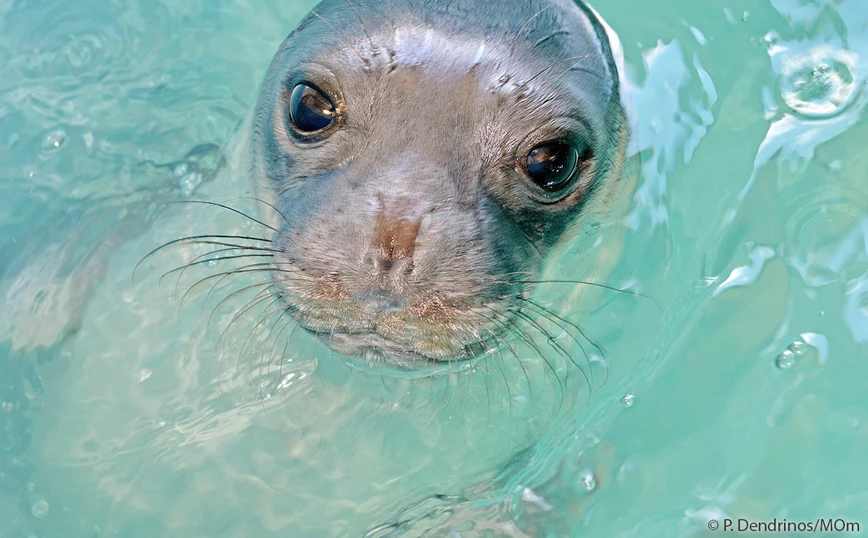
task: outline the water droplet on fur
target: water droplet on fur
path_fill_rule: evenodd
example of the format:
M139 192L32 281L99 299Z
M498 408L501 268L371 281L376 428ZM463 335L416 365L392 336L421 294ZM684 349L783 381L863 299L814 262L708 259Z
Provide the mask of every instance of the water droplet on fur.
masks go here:
M622 397L622 398L620 402L622 406L623 407L627 408L632 407L634 403L635 397L633 394L627 394Z
M791 368L795 363L796 356L793 352L788 349L782 352L776 359L776 365L779 369L784 370Z

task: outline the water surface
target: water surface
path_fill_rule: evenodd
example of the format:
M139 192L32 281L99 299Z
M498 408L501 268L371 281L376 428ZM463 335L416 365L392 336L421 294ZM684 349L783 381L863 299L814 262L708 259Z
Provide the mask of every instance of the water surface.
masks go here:
M868 27L868 5L861 0L726 0L713 2L608 0L594 5L622 37L632 86L642 170L626 216L589 231L589 236L566 248L549 274L566 279L584 278L645 295L561 285L540 288L538 301L578 322L594 344L555 332L535 349L516 345L524 367L495 355L473 371L434 378L397 378L352 369L317 342L268 315L268 305L243 294L219 303L246 281L232 279L182 297L192 283L217 269L205 266L161 280L159 275L205 252L179 247L133 268L152 249L182 233L255 233L256 225L232 213L172 202L193 199L225 200L251 192L231 174L235 135L275 49L314 1L12 1L0 1L0 323L0 534L13 537L174 536L238 537L375 535L548 536L704 536L712 519L813 521L825 517L868 524L868 397L868 163L864 154Z

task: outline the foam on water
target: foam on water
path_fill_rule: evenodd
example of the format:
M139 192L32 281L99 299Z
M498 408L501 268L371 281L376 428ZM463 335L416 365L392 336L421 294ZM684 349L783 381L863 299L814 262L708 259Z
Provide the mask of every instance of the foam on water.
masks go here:
M865 448L868 443L868 178L864 148L868 33L868 5L862 0L729 0L725 3L615 0L594 5L623 40L641 176L625 220L595 224L556 260L553 276L596 281L627 292L563 284L541 286L536 302L581 326L596 347L558 322L532 347L518 342L469 370L436 377L388 376L351 366L284 320L258 288L232 295L258 278L212 279L186 292L198 280L233 267L201 256L209 251L188 244L140 261L153 248L187 234L259 234L256 223L215 207L174 203L185 199L230 200L242 211L258 211L232 170L237 132L275 48L314 2L179 0L0 2L0 535L13 537L334 536L692 536L707 532L710 519L811 521L835 517L868 525ZM162 275L193 261L189 269Z

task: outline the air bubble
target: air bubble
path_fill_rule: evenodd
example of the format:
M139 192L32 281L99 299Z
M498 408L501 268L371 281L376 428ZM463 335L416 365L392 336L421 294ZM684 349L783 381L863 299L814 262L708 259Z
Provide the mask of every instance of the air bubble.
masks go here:
M620 402L622 407L628 408L633 406L635 398L636 397L632 394L626 394L621 398Z
M201 184L214 178L225 163L225 160L218 145L213 144L200 144L185 155L183 160L166 165L170 170L172 177L176 180L179 191L186 197L192 196Z
M853 73L853 67L857 58L852 52L824 47L805 56L791 59L785 63L781 71L781 94L784 102L793 112L807 118L828 118L841 112L854 100L859 85Z
M64 128L57 128L45 134L40 144L42 151L55 151L60 149L67 141L67 134Z
M201 173L196 170L181 177L178 181L178 187L181 193L185 197L189 197L193 195L198 186L202 184L203 180L203 177Z
M44 500L40 500L33 504L31 511L34 517L41 519L45 518L47 516L49 509L49 503Z
M11 412L14 408L14 404L12 402L8 401L4 401L3 403L2 401L2 410L7 413Z
M180 162L178 163L174 163L171 167L171 171L173 176L177 178L181 177L188 173L190 167L189 163L185 162Z
M795 363L796 356L793 352L788 349L782 352L776 359L776 365L779 369L784 370L791 368Z
M788 346L788 350L796 356L802 356L806 354L808 350L808 346L805 342L801 340L797 340L792 343Z
M153 372L149 369L142 369L139 374L139 382L143 382L150 378L151 377Z
M580 479L580 483L583 489L589 492L593 491L596 487L596 481L593 473L589 472L586 472L581 475Z
M770 47L776 45L780 39L779 35L774 32L770 32L763 36L762 41L767 47Z

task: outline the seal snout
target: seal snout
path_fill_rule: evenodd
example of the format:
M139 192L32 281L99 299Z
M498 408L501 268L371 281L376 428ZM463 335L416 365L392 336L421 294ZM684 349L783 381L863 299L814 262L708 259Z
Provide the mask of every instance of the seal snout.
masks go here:
M381 203L380 210L374 218L374 226L373 239L366 259L371 265L376 275L383 278L391 274L396 275L409 274L414 268L413 260L423 216L412 210L418 209L418 204L406 198L401 198L389 204Z

